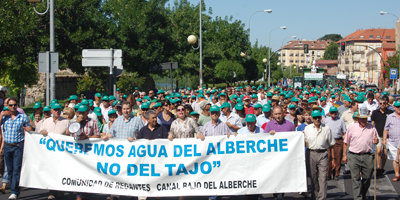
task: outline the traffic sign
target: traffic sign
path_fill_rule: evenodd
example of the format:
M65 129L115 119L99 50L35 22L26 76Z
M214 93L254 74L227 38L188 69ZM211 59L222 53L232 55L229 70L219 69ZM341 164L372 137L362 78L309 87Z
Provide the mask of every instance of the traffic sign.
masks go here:
M113 66L122 66L122 58L114 58L114 59L110 57L83 57L82 60L82 66L87 67L106 67L111 65L112 59L113 61Z
M38 71L42 73L48 73L46 72L57 73L59 70L59 57L58 52L50 52L46 51L48 52L40 52L38 58L38 63L39 67ZM50 68L49 66L50 64Z
M397 69L390 69L390 79L397 79Z
M111 52L114 51L113 56L115 58L121 58L122 56L122 50L120 49L113 49L115 50L107 49L83 49L82 52L82 57L100 58L107 57L111 57Z

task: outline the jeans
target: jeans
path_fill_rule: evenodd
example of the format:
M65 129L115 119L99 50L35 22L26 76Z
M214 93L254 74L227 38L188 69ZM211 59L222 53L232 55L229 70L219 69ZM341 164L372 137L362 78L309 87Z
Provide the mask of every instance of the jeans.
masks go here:
M11 190L11 194L19 195L20 191L19 190L19 185L20 177L22 162L23 152L24 146L24 142L22 141L23 142L13 145L4 144L4 159L7 166L7 170L9 178Z

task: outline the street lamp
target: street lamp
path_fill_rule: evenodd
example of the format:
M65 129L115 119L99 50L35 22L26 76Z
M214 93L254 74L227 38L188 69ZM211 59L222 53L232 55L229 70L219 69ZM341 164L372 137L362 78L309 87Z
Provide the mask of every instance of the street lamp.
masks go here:
M264 84L265 86L266 76L266 72L267 72L265 67L263 75ZM268 61L268 59L267 58L263 58L262 61L264 65L266 65Z
M192 35L189 35L187 39L189 44L191 44L193 49L197 50L198 48L199 50L200 55L199 58L200 62L199 71L199 84L201 89L202 87L203 80L202 67L202 0L200 0L199 5L199 36L198 47L193 47L197 40L196 36Z
M41 2L38 0L28 0L29 3L33 3L33 8L35 13L39 15L43 15L47 13L49 10L50 18L49 22L50 26L50 53L55 51L54 32L54 0L47 0L46 3L46 10L43 12L38 12L36 9L35 4ZM46 73L46 105L49 105L50 101L49 99L55 99L55 74L54 72L50 72L50 74ZM50 78L50 90L49 92L48 84Z
M268 58L268 87L270 87L270 70L271 72L270 67L270 59L271 49L270 45L271 39L271 35L272 31L279 29L285 30L288 28L285 26L281 26L278 28L272 29L269 33L269 38L268 49L269 47L268 51L269 49Z
M251 28L250 23L251 25L251 18L257 13L261 12L268 13L272 13L272 9L266 9L264 10L258 10L252 13L252 14L249 18L249 24L248 22L249 26L248 29L249 27L249 31Z

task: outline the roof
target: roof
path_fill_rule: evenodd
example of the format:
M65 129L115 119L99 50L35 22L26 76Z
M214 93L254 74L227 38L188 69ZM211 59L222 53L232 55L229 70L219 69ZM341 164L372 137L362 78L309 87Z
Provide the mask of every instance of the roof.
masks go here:
M290 41L284 46L280 49L304 49L304 44L308 44L309 45L308 49L311 50L325 50L328 45L333 41L329 40L308 40L293 40L291 41Z
M342 40L338 41L338 43L339 43L343 41L349 42L347 41L362 41L381 42L394 42L395 40L395 29L365 29L361 30L358 30L343 38Z
M338 64L338 60L316 60L315 66L316 65L318 66L323 65L336 65Z

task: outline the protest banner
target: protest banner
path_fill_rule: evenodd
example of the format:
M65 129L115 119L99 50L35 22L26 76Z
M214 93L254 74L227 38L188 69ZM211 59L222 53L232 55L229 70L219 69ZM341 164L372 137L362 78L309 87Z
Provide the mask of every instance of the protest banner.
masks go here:
M304 135L300 132L284 132L271 136L267 133L232 136L228 138L224 136L208 137L203 141L194 138L169 140L165 139L128 141L119 139L112 139L105 141L98 139L75 141L73 137L51 134L44 138L41 134L26 133L24 153L20 185L24 187L54 190L136 196L158 197L163 196L205 196L303 192L307 190L306 177L304 143Z

